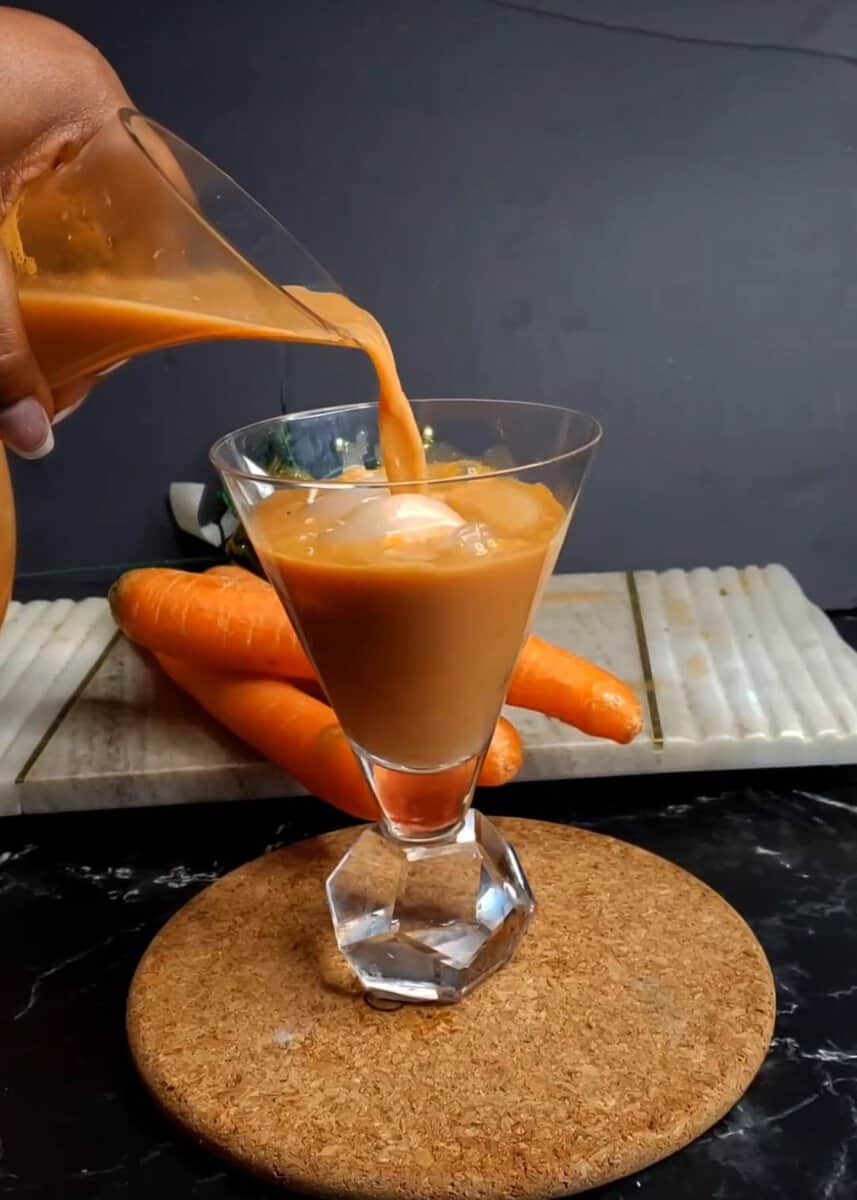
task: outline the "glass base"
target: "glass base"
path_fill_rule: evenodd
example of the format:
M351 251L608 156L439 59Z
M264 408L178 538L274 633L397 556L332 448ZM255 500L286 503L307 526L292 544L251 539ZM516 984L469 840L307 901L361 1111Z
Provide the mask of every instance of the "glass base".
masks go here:
M514 850L486 818L471 808L460 827L444 838L425 842L399 840L376 824L362 833L327 881L327 895L338 945L365 988L376 995L405 1001L452 1003L459 1000L510 959L534 912L535 900Z

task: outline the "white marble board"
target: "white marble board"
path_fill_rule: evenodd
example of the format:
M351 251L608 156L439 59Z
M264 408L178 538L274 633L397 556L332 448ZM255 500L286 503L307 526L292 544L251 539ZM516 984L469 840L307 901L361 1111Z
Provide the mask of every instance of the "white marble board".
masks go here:
M523 779L552 779L676 771L857 763L857 657L783 567L556 576L552 581L536 622L539 634L627 678L646 702L646 728L636 743L623 747L589 738L558 722L533 713L510 710L527 744ZM65 600L13 604L0 634L0 814L156 804L295 794L298 786L219 729L116 632L105 600L95 598L76 603Z

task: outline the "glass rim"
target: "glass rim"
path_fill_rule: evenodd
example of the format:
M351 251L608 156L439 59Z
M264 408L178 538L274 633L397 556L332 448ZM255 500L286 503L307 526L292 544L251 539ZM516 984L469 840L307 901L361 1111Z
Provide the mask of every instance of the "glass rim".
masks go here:
M290 414L282 414L250 423L222 436L209 449L209 461L222 476L257 483L307 489L390 488L390 480L303 479L228 466L222 460L222 450L240 437L266 426L295 423L328 415L360 412L380 409L377 400L306 410ZM526 408L581 418L590 423L590 436L578 445L554 455L473 475L446 476L441 479L395 481L396 488L412 488L447 486L475 479L485 480L509 476L571 460L592 452L602 440L603 428L597 419L582 411L536 401L502 400L487 398L451 397L414 398L413 404L467 404Z

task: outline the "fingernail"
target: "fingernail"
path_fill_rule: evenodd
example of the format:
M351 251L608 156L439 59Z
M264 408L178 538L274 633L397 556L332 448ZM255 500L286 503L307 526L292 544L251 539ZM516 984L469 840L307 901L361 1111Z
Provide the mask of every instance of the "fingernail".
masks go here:
M0 439L20 457L33 460L45 457L54 447L54 435L46 411L36 398L28 397L0 411Z

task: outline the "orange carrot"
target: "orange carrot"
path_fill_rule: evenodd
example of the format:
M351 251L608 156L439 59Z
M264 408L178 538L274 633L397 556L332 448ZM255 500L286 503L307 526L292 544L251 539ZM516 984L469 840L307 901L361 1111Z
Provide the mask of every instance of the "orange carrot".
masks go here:
M206 576L224 579L230 579L237 585L247 585L264 590L271 587L268 581L245 568L236 564L222 564L209 568L206 572Z
M173 681L190 695L219 723L298 780L307 790L353 816L369 820L377 819L377 806L332 709L285 681L228 673L158 654L158 662ZM508 721L502 720L496 732L479 782L492 787L510 781L520 768L522 757L520 737ZM434 796L434 803L448 802L449 797ZM396 803L393 791L384 801ZM449 780L451 786L461 781Z
M498 787L510 782L519 774L524 761L524 751L521 737L515 726L505 718L501 718L496 726L489 750L480 773L478 783L480 787Z
M240 581L233 574L196 574L164 568L144 568L124 574L110 591L111 610L118 626L130 640L158 654L187 659L208 667L300 679L315 679L314 671L272 587L260 580Z
M536 637L531 637L525 645L513 676L508 698L509 704L546 713L580 729L589 734L625 743L637 736L642 728L642 710L639 700L628 686L602 669ZM239 567L213 568L211 573L228 571L236 582L265 587L271 586L257 576ZM493 761L489 759L484 770L489 770ZM510 746L513 756L521 751ZM519 763L513 773L520 769Z
M377 819L377 806L350 747L330 707L281 680L233 674L158 654L159 663L172 680L188 693L216 720L245 742L294 777L309 791L353 816L369 820Z
M315 681L315 673L271 584L238 566L220 566L200 576L161 568L140 569L123 576L110 592L114 618L127 637L155 652L188 659L213 668L289 678L300 681ZM508 703L556 717L590 735L627 743L642 730L642 707L632 689L606 671L536 637L531 637L523 648L510 685Z
M642 729L642 706L630 687L607 672L537 637L530 637L524 647L513 675L507 698L509 704L542 712L574 726L585 733L623 743L631 742Z

